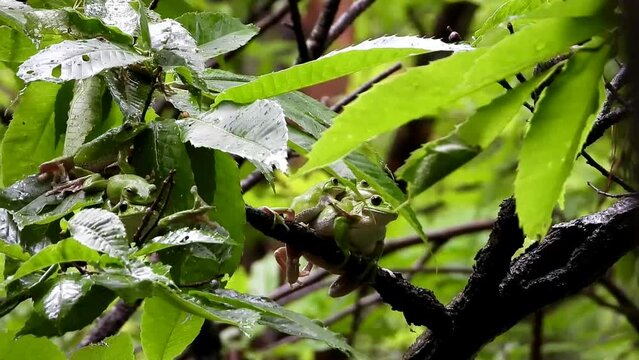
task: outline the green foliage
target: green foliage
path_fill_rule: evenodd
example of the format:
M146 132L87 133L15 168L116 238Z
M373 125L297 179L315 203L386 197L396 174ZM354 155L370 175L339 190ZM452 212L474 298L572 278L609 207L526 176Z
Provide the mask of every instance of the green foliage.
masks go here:
M168 360L173 359L181 353L186 347L197 335L203 323L204 319L179 310L170 304L158 297L153 297L144 302L144 311L141 323L141 341L144 352L146 356L149 360Z
M172 359L184 352L207 320L235 327L247 336L257 336L271 330L318 341L256 350L256 342L234 342L249 357L275 357L331 347L357 358L360 348L373 357L397 358L416 337L400 314L383 307L367 313L352 346L339 334L351 331L350 318L332 323L330 330L315 319L343 313L356 297L337 301L312 293L286 308L265 297L279 282L269 245L246 226L246 204L288 206L290 199L325 177L307 172L320 169L353 188L363 179L403 216L388 226L388 237L426 236L423 229L462 224L466 221L494 217L499 200L515 194L520 222L529 240L545 233L557 214L571 219L603 206L583 184L591 174L576 156L601 104L602 80L617 70L612 60L626 57L617 42L617 10L606 0L481 1L482 18L474 18L475 47L414 36L379 36L380 27L390 34L411 32L437 19L406 16L420 9L436 12L450 3L402 0L390 7L377 2L355 25L356 45L333 51L315 60L281 69L294 58L295 45L270 34L257 40L258 27L242 23L261 1L207 2L199 0L161 1L153 11L148 0L27 1L0 0L0 111L12 120L0 132L0 269L0 326L9 330L0 334L0 359L65 358L56 345L41 336L61 338L56 343L69 353L91 324L119 298L131 304L143 299L140 340L130 335L136 324L99 344L73 351L72 359L132 359L138 344L147 359ZM362 93L339 114L298 90L346 76L365 78L394 61L403 61L405 69ZM423 143L393 173L383 161L389 147L387 133L424 116L431 121ZM107 182L114 174L132 172L156 188L148 204L133 203L133 189L124 185L116 202L108 188L87 186L98 174ZM444 271L413 274L412 282L448 301L465 285L467 275ZM470 267L483 239L471 236L438 252L436 268ZM602 320L588 308L586 329L598 328L597 320L610 326L610 353L621 354L634 345L623 338L631 331L610 315ZM522 323L479 354L478 358L524 354ZM443 242L432 248L411 248L383 257L382 265L393 270L412 268L417 260L423 264ZM568 332L554 313L547 338L554 340L547 353L574 358L579 348L569 348ZM257 169L270 184L242 190L241 178ZM636 282L635 257L624 271L626 284ZM606 138L591 150L604 159L610 148ZM411 55L428 55L427 65L412 66ZM604 343L594 335L582 335L584 344ZM597 354L608 354L606 347L592 345ZM292 153L309 159L303 167ZM240 57L225 56L238 49L244 52ZM508 21L515 27L513 35L505 28ZM298 176L283 177L290 167ZM522 106L535 107L531 117ZM499 89L506 81L512 89ZM558 212L555 204L567 204ZM205 68L214 63L222 69Z

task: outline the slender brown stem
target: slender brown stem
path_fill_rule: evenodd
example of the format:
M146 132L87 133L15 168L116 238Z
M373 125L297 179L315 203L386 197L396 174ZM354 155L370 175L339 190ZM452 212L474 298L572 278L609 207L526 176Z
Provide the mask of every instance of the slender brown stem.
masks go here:
M344 106L350 103L356 99L360 94L370 89L374 84L379 82L386 78L400 69L401 69L402 65L401 63L397 63L381 73L369 81L364 84L332 106L330 109L338 113L342 111Z
M288 0L290 11L290 16L292 21L294 34L295 35L299 56L297 63L303 63L311 60L309 55L309 51L306 44L306 38L303 29L298 4L298 0Z
M373 4L375 0L359 0L354 2L351 6L343 15L339 17L331 27L328 34L324 48L322 52L327 48L353 23L356 18L360 15L369 7Z
M326 42L330 28L335 18L341 0L325 0L324 7L306 43L309 50L309 54L312 59L316 59L322 54L326 47Z

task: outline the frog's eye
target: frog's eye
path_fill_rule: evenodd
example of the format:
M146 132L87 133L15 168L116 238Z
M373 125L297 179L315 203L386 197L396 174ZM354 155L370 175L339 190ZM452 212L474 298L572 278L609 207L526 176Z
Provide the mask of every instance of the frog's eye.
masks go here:
M332 185L334 186L338 186L339 184L339 183L338 179L333 177L334 178L330 178L330 180L329 180Z
M367 188L369 187L369 183L365 180L361 180L359 183L359 186L363 188Z
M375 206L379 206L383 201L383 200L380 195L375 195L370 198L370 200L372 205Z
M135 195L137 193L136 189L129 187L124 188L125 192L129 195Z

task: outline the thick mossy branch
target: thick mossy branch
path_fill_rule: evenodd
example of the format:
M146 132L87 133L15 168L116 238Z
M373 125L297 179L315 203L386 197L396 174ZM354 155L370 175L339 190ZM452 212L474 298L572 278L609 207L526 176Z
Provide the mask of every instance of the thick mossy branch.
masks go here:
M604 211L554 226L542 242L528 248L526 252L509 263L508 268L504 272L504 261L521 243L521 233L516 225L516 216L509 210L513 204L510 199L504 203L496 225L487 244L477 255L477 261L467 286L447 308L452 318L453 325L450 332L429 331L422 335L405 355L405 359L470 359L487 343L516 324L526 316L554 302L576 293L599 278L626 253L638 245L639 223L639 201L634 198L625 198Z

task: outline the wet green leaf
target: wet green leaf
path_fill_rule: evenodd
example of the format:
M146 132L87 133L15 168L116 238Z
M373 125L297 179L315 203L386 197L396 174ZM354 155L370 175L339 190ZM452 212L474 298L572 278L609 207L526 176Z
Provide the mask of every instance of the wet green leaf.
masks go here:
M70 359L73 360L104 360L108 359L127 360L131 360L135 359L134 349L132 341L129 335L125 333L120 333L120 334L104 339L104 341L98 344L89 345L74 352Z
M102 203L102 193L89 195L82 191L62 198L61 199L60 194L44 194L37 198L14 214L14 219L20 229L33 224L47 224L57 220L73 212L86 207L96 205Z
M69 230L74 239L86 246L114 257L119 258L125 257L129 252L129 246L124 225L114 213L101 209L85 209L78 213L68 221Z
M3 360L17 360L27 358L31 360L66 360L66 357L60 349L47 338L35 337L32 335L26 335L13 340L8 346L8 349L1 355Z
M180 354L193 340L198 334L204 320L203 318L181 310L159 297L148 298L144 303L143 312L141 323L141 343L145 356L150 360L171 360Z
M57 264L80 261L91 263L97 263L99 260L99 254L95 251L85 246L73 239L66 239L57 243L46 247L22 264L13 276L11 280L12 281L41 269Z

